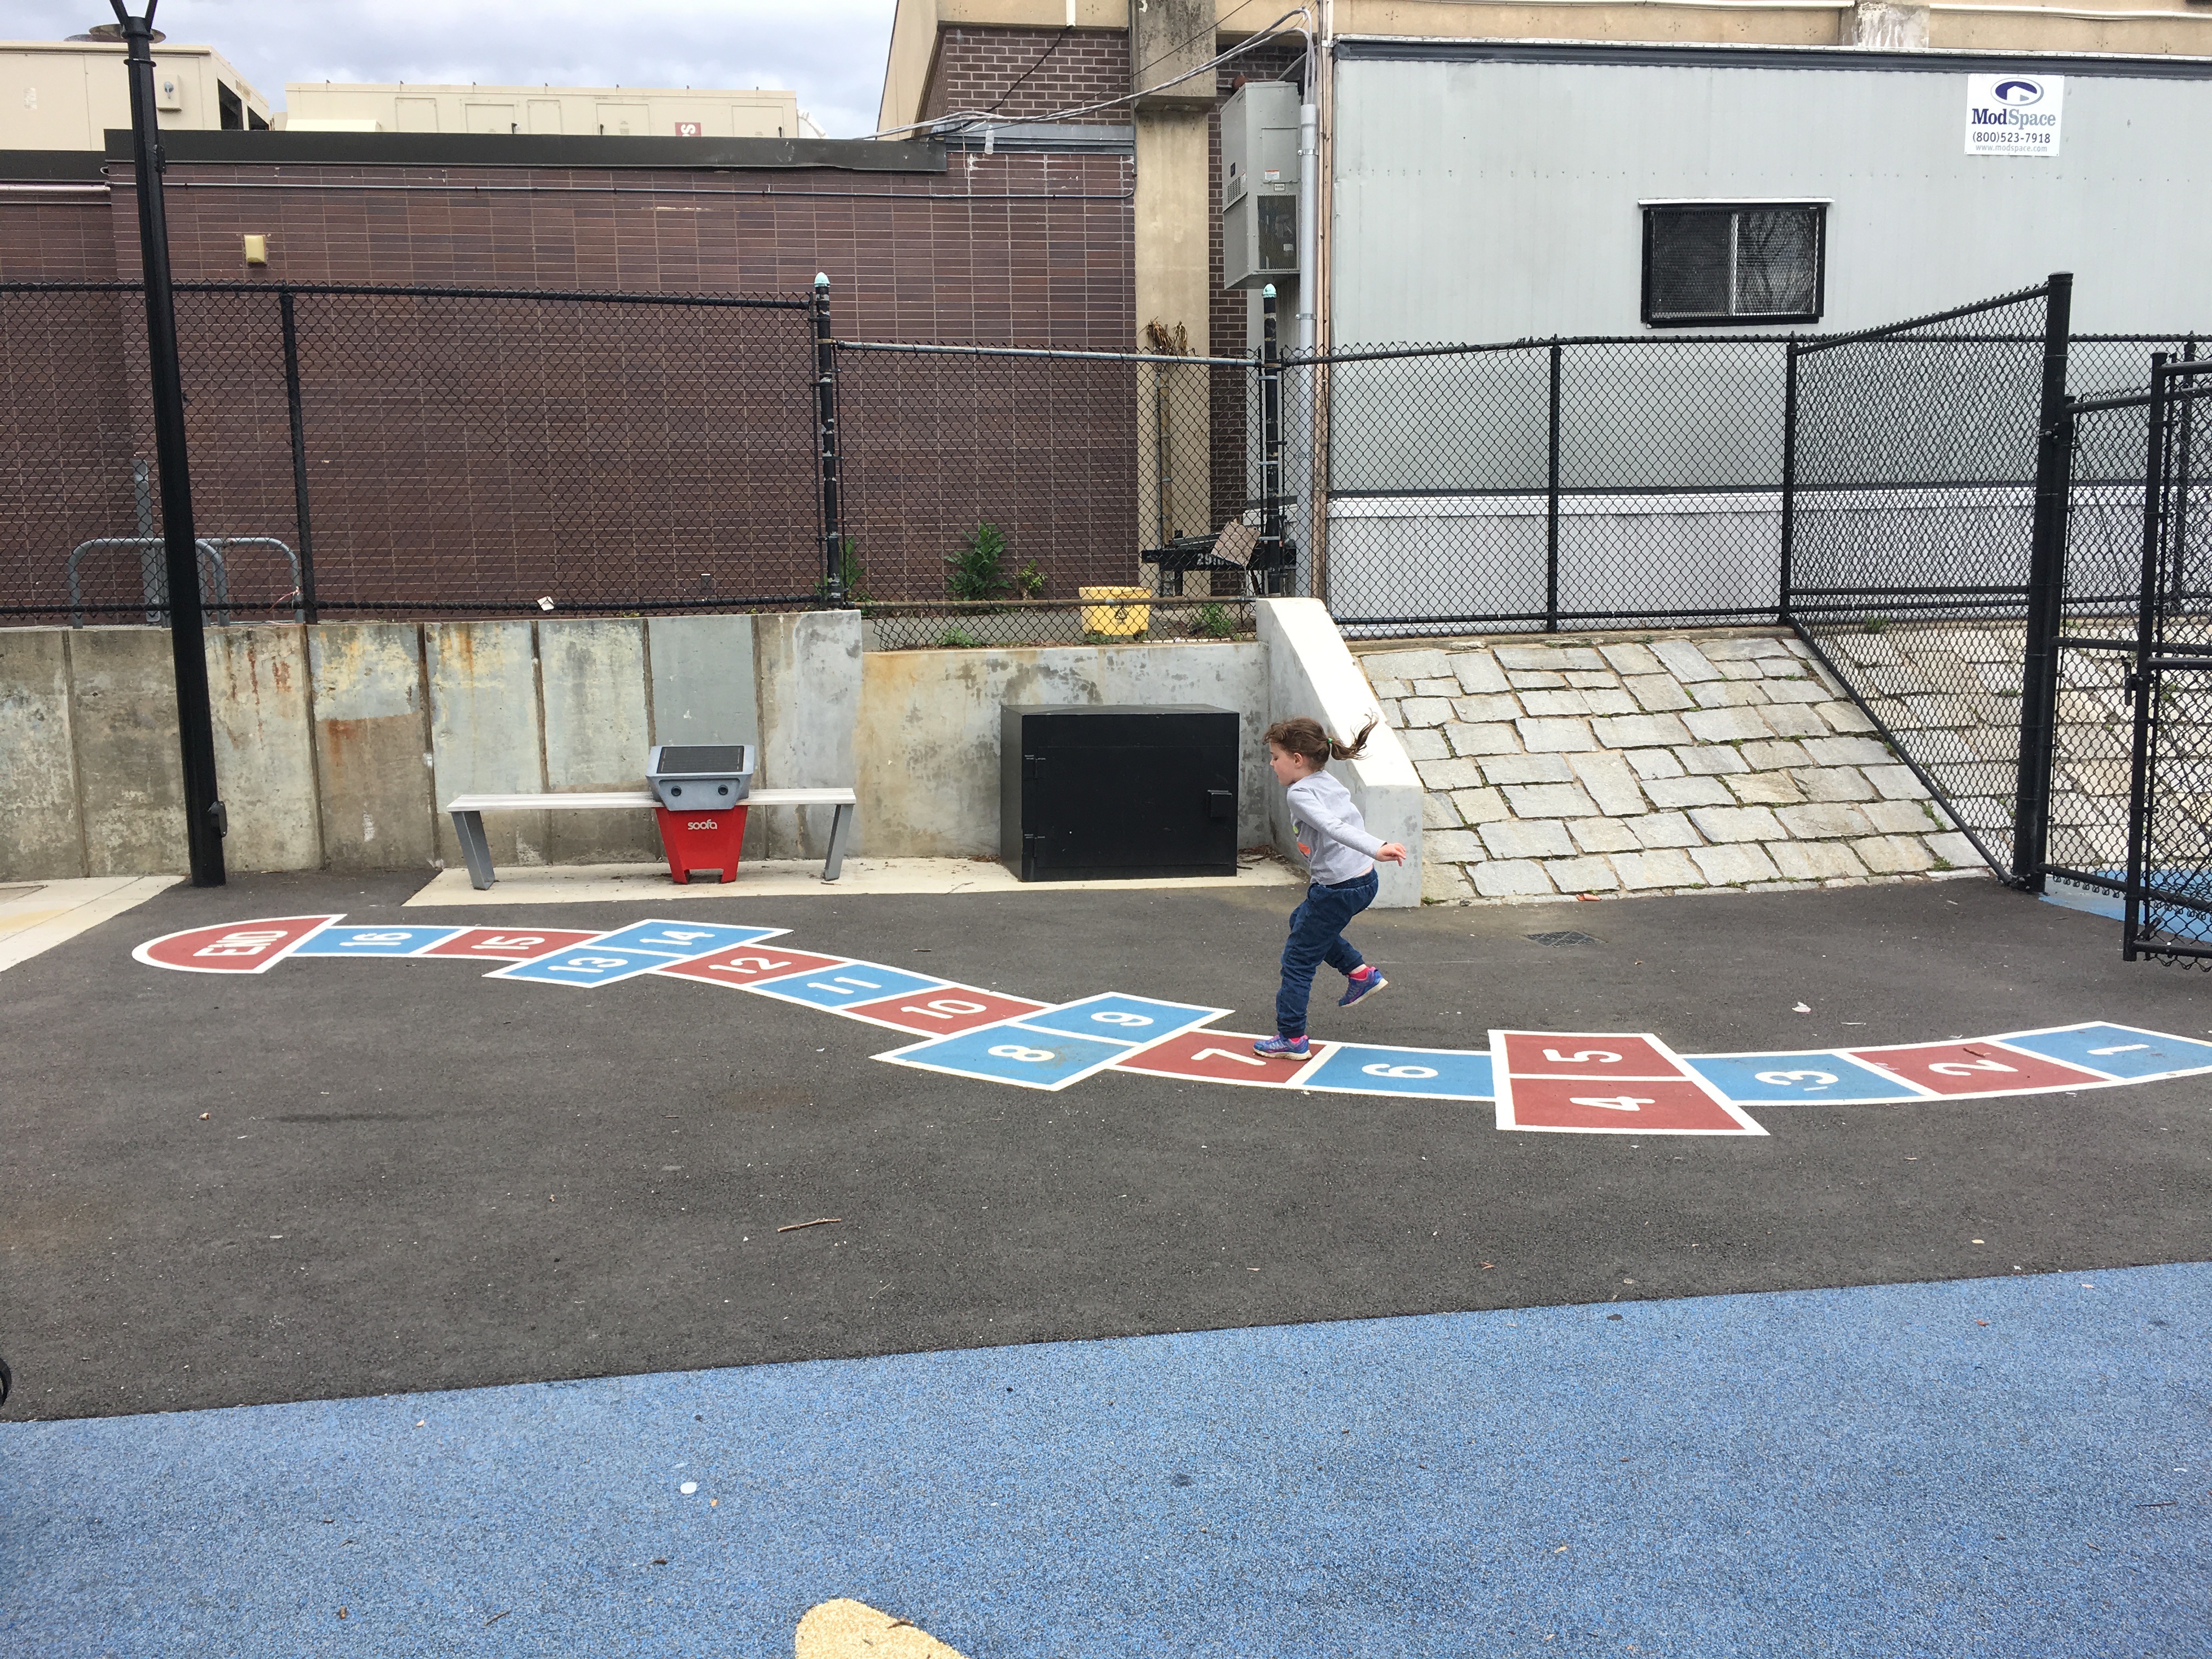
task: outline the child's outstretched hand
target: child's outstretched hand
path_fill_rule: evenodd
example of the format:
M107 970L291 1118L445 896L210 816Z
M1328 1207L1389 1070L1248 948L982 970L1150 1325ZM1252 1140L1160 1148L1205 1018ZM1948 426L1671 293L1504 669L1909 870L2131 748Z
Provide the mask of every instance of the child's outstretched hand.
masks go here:
M1375 856L1382 860L1401 865L1407 862L1409 856L1407 848L1401 843L1387 842L1380 848Z

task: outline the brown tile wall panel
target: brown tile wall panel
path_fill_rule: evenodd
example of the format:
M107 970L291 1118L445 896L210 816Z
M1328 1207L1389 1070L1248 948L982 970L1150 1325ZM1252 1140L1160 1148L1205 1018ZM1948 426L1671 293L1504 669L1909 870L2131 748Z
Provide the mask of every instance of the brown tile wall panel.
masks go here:
M94 538L130 538L139 532L132 461L151 454L150 432L137 417L124 369L131 344L143 362L145 324L143 302L136 294L64 292L0 293L0 606L59 606L59 616L0 616L0 623L59 620L68 613L68 568L73 548ZM140 561L136 549L88 550L80 568L88 603L143 602ZM135 615L105 615L98 620L144 620L143 609Z
M941 28L921 113L925 120L957 111L990 112L1012 118L1048 116L1132 92L1127 33L1124 32L972 27ZM1126 105L1062 118L1085 124L1126 125L1130 118Z
M554 599L559 606L726 600L811 591L819 555L805 313L597 302L301 295L296 313L319 599L333 612ZM817 269L832 275L838 332L848 337L1126 347L1133 335L1130 165L1123 157L958 155L946 176L477 170L429 176L398 168L177 167L168 196L173 259L180 278L713 293L806 291ZM1019 404L992 378L938 374L914 408L858 390L846 413L855 499L896 507L859 528L878 597L941 596L944 553L981 516L998 513L1062 588L1133 575L1135 471L1128 388L1082 374L1037 381ZM46 388L15 414L28 436L10 452L24 477L0 515L0 604L64 604L59 564L75 539L135 528L130 460L149 449L143 328L104 295L105 310L12 331L0 313L0 376ZM198 514L203 534L298 538L276 298L266 294L185 291L179 299ZM235 549L230 580L234 615L261 617L288 611L292 580L281 556ZM126 185L103 211L111 249L136 270L136 202ZM122 605L141 599L136 556L113 558L87 597ZM242 266L246 234L270 236L267 270ZM78 359L96 396L64 407ZM944 506L908 512L904 495L933 489Z
M106 193L90 192L0 198L0 281L54 281L93 282L115 279L116 255Z
M885 179L829 172L694 173L452 169L434 179L403 169L176 167L168 195L173 263L182 278L610 289L634 292L798 292L821 270L831 275L840 332L878 337L1125 346L1131 339L1133 163L1122 156L955 155L947 175ZM136 200L125 185L110 210L117 258L136 269ZM245 267L241 239L249 233L269 237L270 265Z

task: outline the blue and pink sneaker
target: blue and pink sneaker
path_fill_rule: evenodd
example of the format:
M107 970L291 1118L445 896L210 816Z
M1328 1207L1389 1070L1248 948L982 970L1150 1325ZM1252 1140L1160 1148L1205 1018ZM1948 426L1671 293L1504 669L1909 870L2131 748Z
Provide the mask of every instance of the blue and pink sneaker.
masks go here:
M1389 982L1377 968L1369 963L1348 976L1347 990L1339 1000L1339 1006L1347 1006L1370 994L1385 988Z
M1311 1051L1309 1038L1303 1034L1293 1036L1279 1036L1257 1041L1253 1045L1253 1053L1264 1057L1283 1057L1303 1058L1309 1056Z

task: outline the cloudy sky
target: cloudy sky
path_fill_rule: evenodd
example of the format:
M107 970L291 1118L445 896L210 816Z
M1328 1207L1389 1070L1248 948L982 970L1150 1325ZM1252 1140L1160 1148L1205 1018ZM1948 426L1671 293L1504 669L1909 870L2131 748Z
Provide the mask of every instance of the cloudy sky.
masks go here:
M873 129L895 0L159 0L155 23L172 40L212 46L277 108L285 82L317 80L788 88L830 137L860 137ZM0 33L15 39L60 39L113 17L106 0L5 0ZM145 0L127 0L135 13Z

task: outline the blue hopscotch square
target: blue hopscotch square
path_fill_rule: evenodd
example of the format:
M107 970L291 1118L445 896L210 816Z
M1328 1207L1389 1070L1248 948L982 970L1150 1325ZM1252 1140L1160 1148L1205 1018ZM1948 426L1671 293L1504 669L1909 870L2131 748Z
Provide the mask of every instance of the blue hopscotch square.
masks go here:
M1347 1044L1332 1046L1317 1066L1298 1076L1291 1086L1342 1092L1380 1093L1461 1100L1491 1100L1494 1096L1492 1059L1487 1052L1431 1050Z
M950 982L939 978L927 977L866 962L853 961L835 967L817 969L775 979L754 981L742 988L760 994L818 1007L835 1009L892 997L945 988Z
M593 941L491 971L487 976L591 988L641 975L665 966L674 958L664 952L607 947Z
M1103 1038L1126 1044L1146 1044L1193 1028L1231 1011L1114 994L1104 994L1022 1017L1023 1023L1032 1030L1046 1030L1069 1036Z
M1061 1089L1129 1053L1127 1043L1042 1030L1010 1024L981 1028L877 1055L879 1060L959 1076L1048 1091Z
M1834 1053L1803 1052L1683 1057L1685 1064L1714 1086L1729 1102L1738 1103L1774 1103L1795 1101L1869 1102L1920 1100L1929 1097L1897 1079Z
M781 934L782 929L729 926L685 921L650 921L633 924L591 941L592 948L645 951L669 958L685 958L716 951Z
M2066 1030L2040 1031L2001 1036L1996 1041L2051 1059L2125 1079L2135 1079L2174 1073L2212 1068L2212 1043L2142 1030L2100 1023Z
M403 957L413 955L468 930L457 927L353 927L325 928L294 950L293 956L357 957Z

